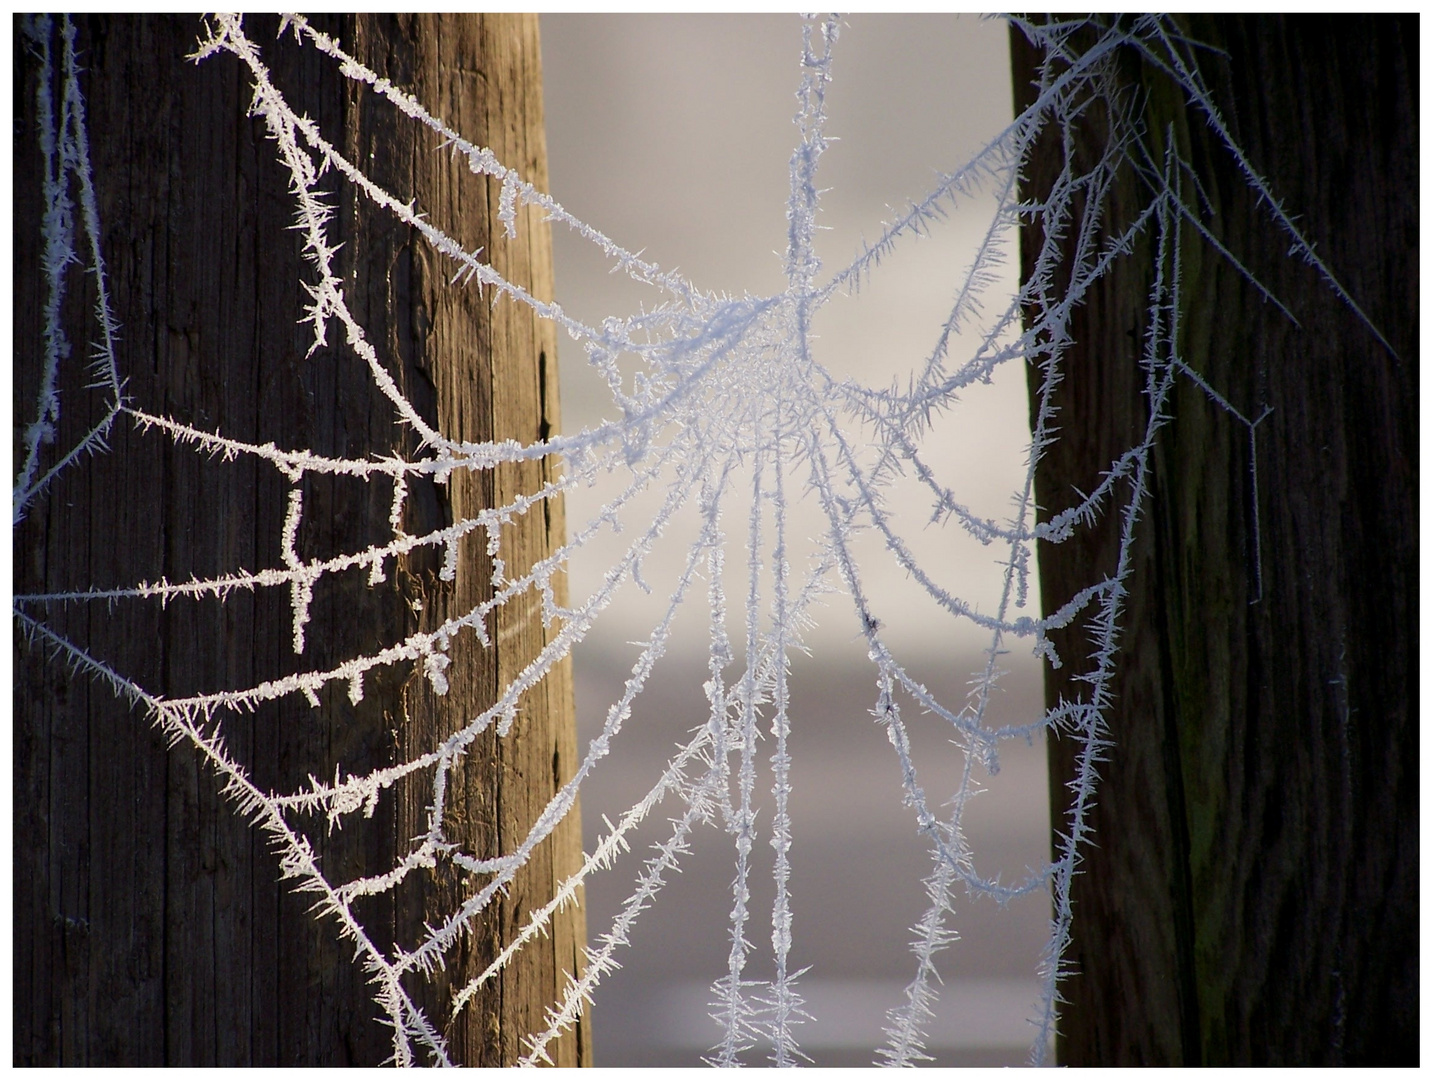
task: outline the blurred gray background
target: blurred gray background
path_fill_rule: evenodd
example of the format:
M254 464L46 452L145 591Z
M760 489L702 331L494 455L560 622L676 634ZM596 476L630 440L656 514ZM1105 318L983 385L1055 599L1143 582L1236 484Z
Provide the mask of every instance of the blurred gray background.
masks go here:
M579 218L707 290L757 294L779 291L802 24L793 16L543 16L542 26L551 194ZM794 961L814 1019L799 1036L816 1065L868 1065L885 1017L914 972L909 929L925 910L923 879L932 866L902 796L896 757L869 712L877 691L849 605L832 595L792 667ZM821 161L825 272L847 264L898 210L972 157L1012 119L1006 27L971 16L848 16L836 49L827 131L839 139ZM637 922L623 967L598 989L594 1025L598 1065L695 1065L720 1034L707 1015L710 984L725 972L733 844L714 827L698 835L682 871ZM930 1042L937 1064L1020 1064L1026 1060L1038 987L1034 968L1048 928L1049 901L1043 893L1000 907L960 893L953 924L961 936L939 964L945 985ZM880 386L919 368L939 333L960 278L988 224L992 201L974 199L934 233L899 248L860 293L821 312L817 358L833 371ZM614 819L650 789L679 740L705 721L704 611L693 603L666 659L582 796L589 850L605 815ZM929 459L976 513L1003 518L1023 478L1029 437L1024 370L1010 367L936 423L924 445ZM884 638L939 699L957 709L981 660L983 636L940 615L877 544L860 553ZM999 775L985 778L965 820L979 872L1013 881L1048 858L1049 830L1044 747L1006 746ZM654 597L630 590L575 655L582 744L599 730L645 638L665 607L662 587L686 549L678 528L650 568ZM998 553L946 528L924 528L929 506L909 488L891 506L906 522L909 543L946 588L989 611L999 599ZM559 227L554 232L558 301L582 319L634 312L659 297L613 274L593 247ZM626 857L587 886L589 936L607 930L651 844L667 836L670 806L657 809ZM952 794L961 762L940 720L906 710L923 782L934 805ZM561 343L564 425L571 432L600 421L611 403L574 342ZM994 723L1030 723L1043 707L1038 664L1016 648L989 720ZM769 977L770 848L758 846L750 976ZM574 597L587 595L631 536L606 536L571 567ZM580 522L609 495L601 487L569 497L568 522ZM1013 249L986 312L1006 308L1016 283ZM793 526L814 536L820 520L809 514Z

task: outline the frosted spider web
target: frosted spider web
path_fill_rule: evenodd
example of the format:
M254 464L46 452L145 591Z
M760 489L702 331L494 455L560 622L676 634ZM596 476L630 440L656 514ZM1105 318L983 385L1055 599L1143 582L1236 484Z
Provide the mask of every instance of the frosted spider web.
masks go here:
M394 1061L449 1063L440 1019L424 1015L402 980L433 971L575 804L582 782L612 750L669 638L676 613L704 590L709 616L707 720L671 758L647 794L609 826L577 872L450 1004L454 1015L571 901L587 876L604 870L659 805L673 823L636 878L630 898L548 1010L546 1029L527 1033L525 1065L545 1060L548 1043L575 1021L701 827L725 831L736 849L728 958L711 991L721 1033L708 1061L729 1066L763 1042L777 1066L797 1063L804 1001L792 960L787 663L827 593L844 595L871 661L871 709L902 772L901 800L932 855L927 912L914 929L912 976L901 1004L889 1012L882 1064L926 1061L926 1026L939 991L938 958L955 940L956 891L1003 900L1048 890L1055 900L1030 1059L1041 1064L1050 1044L1072 915L1068 899L1109 734L1106 723L1130 553L1172 384L1186 377L1248 428L1256 484L1256 417L1243 416L1179 357L1179 249L1190 237L1216 245L1183 193L1197 183L1190 168L1171 154L1155 160L1110 72L1114 51L1130 47L1174 78L1226 145L1300 255L1331 277L1231 141L1174 25L1152 16L1105 28L1075 50L1084 21L1019 25L1048 55L1035 106L886 226L884 234L831 275L817 255L819 161L828 144L825 96L841 24L837 17L807 20L799 63L798 143L791 158L784 290L771 296L719 296L629 251L583 223L298 16L285 17L278 35L320 52L502 188L498 220L515 237L522 205L589 240L620 272L653 291L650 308L589 326L509 282L399 194L382 191L286 101L238 16L215 16L195 59L230 53L252 77L253 105L290 177L309 276L307 314L315 347L340 336L419 444L411 458L344 458L238 440L146 408L125 394L118 318L108 294L72 23L42 18L25 24L43 67L35 106L44 164L43 270L47 284L42 380L12 493L15 524L46 494L54 477L102 451L116 422L226 462L243 455L266 463L290 483L279 565L255 572L219 567L207 579L14 597L14 620L29 640L111 686L176 742L189 742L222 779L224 794L276 842L283 874L353 943L393 1037ZM345 299L320 184L339 177L450 260L456 287L483 287L560 325L605 380L620 419L533 445L460 442L431 427L400 391ZM224 597L236 591L287 590L294 652L303 654L309 606L323 579L358 568L380 582L386 563L425 547L442 553L442 578L454 576L460 539L487 535L495 599L441 626L342 662L234 690L163 699L54 629L45 613L62 605ZM484 860L455 847L443 826L447 775L481 731L513 732L519 698L587 635L685 507L700 521L667 605L576 772L513 850ZM483 647L492 605L535 595L552 641L481 713L441 744L386 769L264 791L224 744L225 718L297 694L314 706L332 683L356 706L370 671L414 667L443 695L450 650ZM1141 240L1151 241L1155 266L1143 354L1149 422L1141 440L1108 464L1099 487L1035 518L1033 468L1058 433L1049 394L1062 378L1070 315L1093 284ZM887 258L983 193L998 204L975 256L954 286L948 317L902 384L867 385L824 368L811 320L830 301L857 292ZM1051 732L1078 741L1078 769L1054 861L1013 883L980 873L964 831L964 810L1008 742ZM1006 364L1035 364L1043 375L1023 484L1005 521L976 515L921 451L930 420ZM888 646L854 541L870 534L948 617L984 633L987 659L965 703L939 702ZM400 778L431 775L429 826L395 865L343 882L326 875L299 819L356 827ZM986 723L1004 657L1017 648L1059 666L1046 632L1084 618L1097 634L1086 695L1017 726ZM556 455L565 465L560 478L505 505L418 537L400 528L409 481ZM390 540L364 550L301 558L304 477L327 474L391 488ZM446 858L476 879L459 906L412 949L380 948L354 910L355 899L384 892ZM59 446L58 372L72 357L59 317L71 265L95 277L95 387L108 403L96 425L71 446ZM1034 543L1059 543L1106 513L1121 523L1117 568L1044 617L1027 610ZM548 558L509 578L498 556L501 526L574 486L616 476L618 493ZM915 557L907 536L930 520L1001 551L1002 588L994 611L981 611L942 584L942 569ZM1076 176L1071 154L1043 203L1018 202L1020 171L1041 131L1068 126L1093 99L1107 103L1113 130L1103 157ZM761 737L769 735L774 902L769 916L771 979L749 976L757 914L749 906ZM912 708L936 718L963 753L955 796L944 808L927 798L906 719ZM561 606L553 579L599 531L625 523L636 536L592 595ZM987 290L1023 223L1040 221L1045 239L1014 302L986 311ZM1134 168L1145 181L1146 204L1123 234L1100 238L1100 209L1121 170ZM819 507L825 531L799 565L791 556L791 507L803 500ZM927 496L918 521L904 522L883 497L898 476L915 477ZM655 491L657 512L638 518L634 498ZM968 355L950 355L961 334L979 343ZM744 587L727 600L728 563Z

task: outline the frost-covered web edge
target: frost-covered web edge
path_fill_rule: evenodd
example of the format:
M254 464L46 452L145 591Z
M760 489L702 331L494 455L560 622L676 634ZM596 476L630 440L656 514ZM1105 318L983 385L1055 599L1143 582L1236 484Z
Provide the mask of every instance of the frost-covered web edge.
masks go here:
M76 29L68 17L62 19L61 102L57 120L53 90L56 72L52 53L53 19L43 14L21 24L28 46L38 52L42 63L36 106L40 147L44 160L42 241L42 266L46 282L43 334L45 353L35 418L24 432L24 459L12 490L12 528L23 519L26 509L59 473L89 454L106 449L107 434L124 401L115 354L117 327L109 302L85 120L83 96L79 87L74 45ZM94 345L91 368L97 388L107 392L105 415L55 463L39 474L41 447L57 439L61 408L56 383L61 362L69 358L73 347L59 321L66 290L65 269L82 261L75 244L74 204L69 192L71 183L78 185L81 220L89 255L86 271L94 277L96 293L95 312L102 339Z

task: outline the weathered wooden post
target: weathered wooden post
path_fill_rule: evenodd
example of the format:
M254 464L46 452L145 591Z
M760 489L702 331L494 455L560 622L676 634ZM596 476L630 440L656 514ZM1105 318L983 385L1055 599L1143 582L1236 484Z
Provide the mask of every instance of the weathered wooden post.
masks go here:
M1127 48L1115 61L1157 151L1169 129L1202 185L1187 196L1212 234L1294 313L1295 326L1190 229L1184 247L1182 356L1248 420L1270 410L1253 432L1182 377L1158 445L1151 499L1139 524L1111 722L1114 747L1103 766L1090 846L1074 885L1074 975L1065 982L1058 1057L1065 1064L1236 1065L1414 1064L1418 1059L1418 28L1413 18L1193 17L1182 21L1204 76L1233 136L1392 350L1289 247L1217 135L1163 74ZM1041 508L1064 506L1139 438L1148 418L1140 361L1152 268L1148 244L1099 283L1073 318L1065 379L1055 395L1061 439L1040 464L1035 483ZM1044 606L1051 612L1112 567L1119 523L1107 519L1098 530L1039 550ZM1047 702L1077 698L1089 634L1081 621L1052 636L1068 664L1047 683ZM1024 197L1037 199L1057 174L1064 150L1051 135L1030 163ZM1105 204L1105 236L1128 226L1142 182L1130 171ZM1016 108L1030 104L1038 57L1017 31L1013 32ZM1051 740L1051 786L1055 810L1067 804L1073 747ZM1105 135L1098 107L1080 119L1073 151L1097 160ZM1025 275L1040 238L1035 225L1025 235Z
M194 752L165 742L107 689L17 637L14 745L14 1062L31 1065L377 1065L393 1048L351 947L284 886L263 836L235 814ZM239 439L349 457L410 453L416 446L337 333L312 355L290 182L250 105L249 73L229 55L188 63L203 30L198 18L92 16L76 20L102 239L127 394L150 411ZM15 592L28 595L278 566L288 484L272 467L245 457L225 465L119 416L105 451L60 475L14 531ZM336 178L330 186L347 301L406 397L428 421L455 439L537 441L559 424L554 329L527 309L450 283L454 271L411 230ZM92 654L165 697L234 687L362 654L480 604L493 588L484 535L464 540L455 581L443 581L431 548L400 558L383 583L337 574L315 596L304 655L294 655L287 588L209 600L78 605L46 615ZM361 703L325 694L318 709L287 697L246 716L222 716L228 745L261 787L291 791L309 775L358 774L416 756L484 710L554 633L521 601L500 606L488 625L493 647L454 649L445 698L406 665L370 674ZM498 222L500 186L436 149L436 139L310 47L272 45L277 19L253 19L251 29L285 94L378 183L409 198L523 289L551 297L549 236L536 210L521 208L516 240ZM539 41L535 16L351 16L320 21L345 47L542 188L546 185ZM461 1063L510 1065L582 956L584 917L571 908L455 1021L447 1022L452 991L481 968L580 863L580 823L572 813L432 981L410 986ZM447 833L484 857L509 849L576 767L570 673L565 663L525 697L514 737L484 736L448 781ZM44 282L40 272L41 162L34 107L40 64L17 24L15 164L15 445L39 386ZM385 535L392 486L307 475L300 555L364 549ZM380 873L425 825L430 790L401 784L359 828L309 830L326 873ZM411 486L403 527L419 535L538 487L550 464L535 462ZM363 916L384 943L410 943L454 907L459 883L449 866L364 903ZM564 541L560 499L504 530L502 555L517 573ZM61 378L61 444L94 421L82 358ZM94 282L75 273L62 316L77 353L93 339ZM558 1064L591 1063L586 1020L552 1047Z

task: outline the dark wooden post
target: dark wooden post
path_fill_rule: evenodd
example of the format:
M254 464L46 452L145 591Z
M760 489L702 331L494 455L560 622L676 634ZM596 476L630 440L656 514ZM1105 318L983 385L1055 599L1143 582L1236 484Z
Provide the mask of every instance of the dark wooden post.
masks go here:
M268 843L219 794L213 775L186 745L174 748L104 686L16 638L14 1062L33 1065L377 1065L393 1048L351 947L284 885ZM301 262L294 201L261 119L248 117L249 73L230 55L189 63L203 30L198 18L84 17L76 22L103 245L128 395L144 409L238 439L355 458L413 452L415 445L338 331L309 356L310 328L298 325L312 272ZM17 594L171 581L282 565L280 541L290 484L271 466L247 457L222 463L120 416L104 451L62 473L13 534ZM554 329L527 309L450 283L454 268L399 222L334 177L328 186L348 303L409 401L448 436L535 442L558 425ZM213 599L47 607L45 620L115 669L166 698L241 686L367 653L478 605L493 589L483 535L463 541L455 581L440 580L441 555L426 549L400 559L377 586L363 572L328 577L316 592L303 655L294 654L287 588ZM531 604L507 604L489 621L490 651L469 636L454 643L446 697L406 664L370 673L361 704L326 691L317 709L291 697L222 721L228 746L264 790L293 790L309 776L355 775L416 756L484 710L550 638ZM520 209L517 240L502 235L498 183L471 176L435 139L311 48L275 42L276 18L246 23L288 99L366 171L539 298L552 294L549 236L538 212ZM535 16L343 16L321 24L359 58L545 189L540 54ZM454 1022L447 1021L451 997L580 864L580 823L572 813L440 972L408 987L446 1035L452 1057L470 1065L511 1065L582 957L583 914L572 907ZM512 738L485 735L448 782L447 834L480 857L511 850L577 764L570 674L565 664L524 698ZM15 163L15 444L34 410L41 347L41 159L33 110L40 67L17 24ZM303 823L326 872L337 880L384 871L425 827L431 773L381 798L372 819L330 831L320 814ZM387 536L391 484L305 476L302 557L363 549ZM540 485L545 462L411 485L403 528L419 535ZM357 906L376 943L413 946L472 886L447 865ZM95 337L93 280L74 272L63 316L76 356L62 377L61 447L101 414L100 393L88 390L82 352ZM502 535L508 573L520 573L564 539L560 500L522 517ZM591 1063L586 1021L551 1048L558 1064Z
M1271 409L1250 444L1249 429L1183 377L1157 448L1152 496L1140 524L1110 725L1114 745L1103 767L1091 845L1074 886L1073 974L1063 986L1058 1058L1064 1064L1414 1064L1418 1059L1418 28L1416 18L1201 17L1179 21L1190 37L1221 49L1194 52L1234 138L1395 352L1395 356L1290 248L1201 114L1132 49L1117 57L1121 77L1140 103L1157 157L1169 124L1205 195L1188 194L1212 233L1291 309L1301 326L1281 316L1223 258L1185 231L1183 358L1247 419ZM1153 270L1147 244L1096 288L1074 318L1065 380L1056 395L1061 440L1038 466L1036 489L1042 508L1061 508L1139 437L1148 417L1138 360L1147 319L1142 310ZM1045 609L1051 611L1111 568L1119 524L1106 519L1099 528L1039 552ZM1090 635L1082 621L1052 637L1068 663L1047 682L1047 702L1080 697ZM1123 229L1146 192L1131 172L1106 203L1106 236ZM1038 198L1059 170L1063 148L1050 137L1030 162L1025 198ZM1029 105L1038 58L1017 30L1013 37L1016 107ZM1067 806L1074 747L1051 740L1052 803ZM1074 152L1097 159L1104 136L1096 107L1077 129ZM1041 238L1034 226L1024 235L1025 273Z

